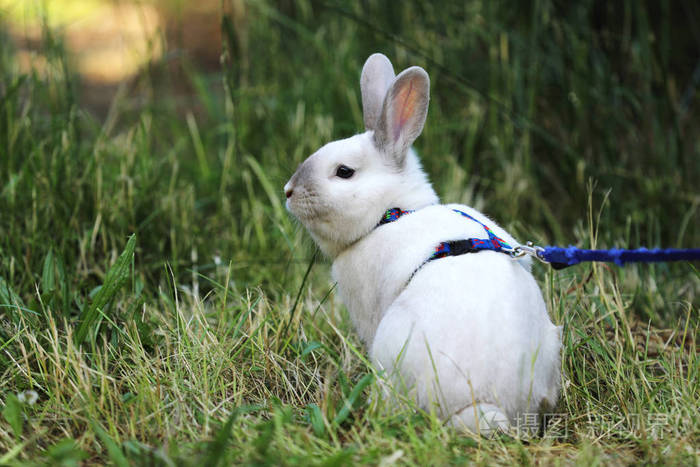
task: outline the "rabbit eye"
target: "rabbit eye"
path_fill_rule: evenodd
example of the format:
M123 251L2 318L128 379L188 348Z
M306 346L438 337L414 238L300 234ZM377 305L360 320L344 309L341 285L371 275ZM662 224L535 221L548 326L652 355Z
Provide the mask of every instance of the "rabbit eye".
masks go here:
M352 177L355 172L355 170L348 167L344 165L340 165L337 169L336 172L336 176L346 179Z

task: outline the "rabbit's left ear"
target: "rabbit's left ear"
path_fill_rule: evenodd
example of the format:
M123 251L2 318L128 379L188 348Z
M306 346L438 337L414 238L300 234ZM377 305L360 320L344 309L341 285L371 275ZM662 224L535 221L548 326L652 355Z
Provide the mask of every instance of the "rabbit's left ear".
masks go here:
M395 77L392 64L384 54L376 53L370 56L365 63L362 70L360 83L361 87L364 125L367 131L376 129L377 123L380 116L384 99L387 92Z
M430 83L428 75L422 68L415 66L405 70L398 75L389 89L384 99L382 110L374 135L375 142L379 150L388 156L398 167L402 167L409 148L422 131L426 119L429 101Z

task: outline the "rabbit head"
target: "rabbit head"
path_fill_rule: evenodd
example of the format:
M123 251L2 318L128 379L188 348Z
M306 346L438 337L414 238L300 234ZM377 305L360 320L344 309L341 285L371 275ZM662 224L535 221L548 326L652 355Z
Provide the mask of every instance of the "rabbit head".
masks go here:
M391 208L418 209L438 202L438 198L430 184L411 145L421 133L427 114L429 99L429 77L421 67L410 67L395 77L390 61L383 54L372 54L365 63L361 76L361 87L365 132L349 138L328 143L306 159L298 168L284 188L287 199L286 206L304 225L325 254L335 257L352 244L372 231L385 211Z

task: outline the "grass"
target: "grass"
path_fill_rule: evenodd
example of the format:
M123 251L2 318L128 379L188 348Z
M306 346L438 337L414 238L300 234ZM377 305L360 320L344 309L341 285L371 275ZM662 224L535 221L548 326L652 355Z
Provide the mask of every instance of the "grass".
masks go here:
M167 54L120 92L103 119L95 118L81 98L81 77L74 74L58 33L46 29L39 54L46 58L46 69L20 73L9 40L0 37L0 380L3 407L0 419L0 464L324 464L636 464L640 463L697 464L699 456L698 269L690 264L615 267L584 265L558 272L535 266L553 321L564 325L563 392L548 432L537 438L472 439L443 427L433 414L416 411L409 403L392 411L378 400L378 380L334 292L327 261L314 253L312 242L284 210L281 187L299 162L325 142L361 130L358 76L363 60L377 50L393 58L397 69L419 63L431 74L433 96L425 132L416 145L442 200L468 203L494 216L521 239L584 246L699 246L700 154L692 24L700 12L691 2L650 4L628 0L609 7L583 0L574 7L541 0L529 2L453 2L438 8L417 2L344 4L332 2L245 2L236 14L222 15L222 70L202 71L187 54Z

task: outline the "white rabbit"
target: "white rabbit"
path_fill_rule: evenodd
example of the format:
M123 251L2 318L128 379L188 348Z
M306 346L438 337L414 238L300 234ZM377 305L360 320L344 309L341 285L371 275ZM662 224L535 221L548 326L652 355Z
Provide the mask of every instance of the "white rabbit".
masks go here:
M441 242L486 237L485 225L511 246L519 245L510 235L480 212L464 205L441 205L411 145L421 132L426 118L429 99L429 77L421 67L410 67L395 77L390 61L382 54L374 54L366 61L361 74L362 102L366 132L346 139L328 143L303 162L286 185L287 208L302 222L323 252L333 260L332 273L356 329L378 368L383 369L396 389L411 396L424 410L435 410L448 424L487 435L498 429L512 428L525 414L536 414L556 404L560 385L560 351L561 329L551 323L539 288L531 274L529 259L515 260L503 252L482 251L427 261ZM415 211L387 224L377 225L389 208ZM477 221L454 212L456 208Z

